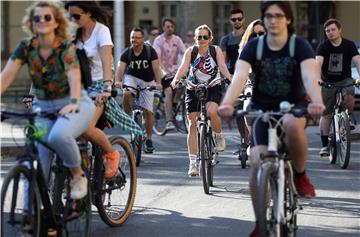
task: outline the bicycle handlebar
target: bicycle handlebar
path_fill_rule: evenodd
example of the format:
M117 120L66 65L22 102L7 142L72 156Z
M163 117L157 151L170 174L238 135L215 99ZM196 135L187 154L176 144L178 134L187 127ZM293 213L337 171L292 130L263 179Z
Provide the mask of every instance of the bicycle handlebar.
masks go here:
M328 88L342 88L351 87L353 86L360 87L360 79L357 79L353 81L353 83L346 85L338 86L340 85L335 85L334 83L330 82L328 82L318 81L318 84L323 87Z

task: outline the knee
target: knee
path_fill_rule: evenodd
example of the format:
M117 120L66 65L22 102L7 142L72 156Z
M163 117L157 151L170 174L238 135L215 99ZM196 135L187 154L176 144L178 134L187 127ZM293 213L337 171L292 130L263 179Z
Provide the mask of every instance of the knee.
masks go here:
M216 108L212 107L210 108L209 108L207 112L207 116L211 118L218 117L217 110Z

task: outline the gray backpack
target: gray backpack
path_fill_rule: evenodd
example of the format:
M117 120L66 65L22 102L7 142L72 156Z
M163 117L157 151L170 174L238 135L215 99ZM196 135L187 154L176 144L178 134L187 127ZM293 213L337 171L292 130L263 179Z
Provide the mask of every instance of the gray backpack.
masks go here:
M257 44L256 54L256 58L259 62L262 58L264 43L264 35L263 35L259 37ZM290 57L293 58L295 53L295 43L296 35L294 34L290 36L289 47Z

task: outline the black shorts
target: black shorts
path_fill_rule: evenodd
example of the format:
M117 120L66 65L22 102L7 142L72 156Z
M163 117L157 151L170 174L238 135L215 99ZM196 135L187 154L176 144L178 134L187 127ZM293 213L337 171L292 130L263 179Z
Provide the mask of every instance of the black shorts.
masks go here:
M186 90L185 101L187 112L188 114L194 112L200 112L200 104L198 99L196 95L194 90ZM209 88L207 92L207 97L206 102L214 102L219 105L221 101L222 95L222 88L220 85L216 85L216 86Z

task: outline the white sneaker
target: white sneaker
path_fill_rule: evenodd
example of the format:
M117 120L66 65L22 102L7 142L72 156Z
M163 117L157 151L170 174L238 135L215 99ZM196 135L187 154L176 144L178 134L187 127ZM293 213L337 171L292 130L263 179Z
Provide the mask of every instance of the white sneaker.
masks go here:
M171 130L175 129L175 126L172 121L168 121L166 124L166 128L167 130Z
M189 166L188 175L194 177L192 176L197 176L199 175L198 166L197 162L194 162L190 161Z
M73 179L70 182L70 189L71 187L70 197L71 199L78 200L83 198L87 195L87 191L88 181L84 174L82 175L74 175Z
M321 157L330 156L330 150L329 146L324 146L326 147L322 147L319 153L319 154Z
M215 138L216 146L217 151L220 152L224 151L226 146L225 140L221 134L217 135L218 134L215 134Z

